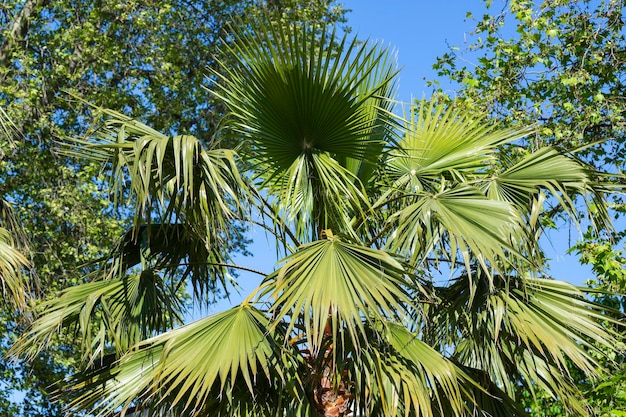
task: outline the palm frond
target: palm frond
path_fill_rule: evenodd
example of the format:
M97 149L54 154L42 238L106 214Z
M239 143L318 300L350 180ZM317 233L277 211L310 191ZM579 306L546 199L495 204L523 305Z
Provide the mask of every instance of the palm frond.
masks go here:
M591 168L570 157L563 154L553 148L546 147L526 155L514 164L504 168L501 172L495 171L485 181L484 187L488 196L494 199L511 202L519 208L521 213L528 213L529 217L536 219L543 207L537 206L537 196L543 192L557 201L562 208L568 215L571 220L578 222L578 211L574 201L575 196L590 197L600 202L595 205L600 210L592 221L602 225L610 224L606 211L601 209L605 206L602 195L607 189L604 184L593 178L594 174Z
M268 329L269 321L265 314L247 303L218 314L213 315L145 341L138 345L136 349L126 354L118 363L97 370L75 386L84 393L71 405L83 409L97 406L98 416L104 416L120 408L127 409L137 400L146 409L167 409L190 416L196 416L213 407L218 407L217 402L232 403L250 410L255 410L254 402L265 403L267 393L260 387L281 384L289 365L287 360L280 359L281 345L274 342ZM247 395L241 396L240 389L248 390Z
M242 148L264 185L272 191L276 186L291 193L281 207L291 219L296 218L302 208L314 211L303 215L314 221L324 221L317 213L333 213L333 202L348 198L354 206L352 212L365 211L358 206L365 201L358 192L362 187L358 176L365 173L357 167L356 161L376 161L390 131L387 126L388 114L377 109L389 108L389 98L382 95L392 93L392 79L396 72L386 49L352 40L312 28L303 31L297 26L282 26L268 23L262 27L249 30L239 27L234 42L224 47L224 70L213 74L218 81L212 90L226 105L230 111L228 128L247 143ZM332 228L346 232L350 229L342 219L335 216L336 224L314 224L319 229ZM310 177L299 176L299 187L284 187L294 180L293 173L303 174L305 168ZM294 206L286 204L303 199L313 202ZM347 172L352 172L351 187L346 184ZM332 196L325 200L316 197L322 195ZM351 171L345 171L346 167L349 159ZM313 198L307 197L314 188ZM324 158L328 161L322 165L320 159Z
M312 351L317 353L322 346L324 339L330 337L334 340L347 334L355 345L359 345L363 340L367 340L363 320L380 320L401 315L412 302L407 291L403 268L394 258L384 252L342 242L332 238L314 242L300 247L297 252L285 259L285 264L275 273L268 277L265 292L270 294L273 300L272 311L276 322L289 317L290 321L286 334L291 334L294 328L303 328Z
M228 271L229 259L223 248L228 246L226 237L219 235L213 238L219 240L207 241L204 229L199 230L191 223L145 224L127 231L120 240L115 248L96 272L95 279L108 279L122 277L135 267L139 267L143 270L156 270L172 282L175 287L185 288L185 282L189 277L193 291L194 300L200 304L213 301L220 294L228 294L232 278Z
M603 347L611 349L618 342L612 330L602 325L602 320L610 320L603 314L604 308L587 300L579 290L570 284L554 280L531 278L496 279L496 290L477 278L470 282L466 276L439 292L442 302L440 306L431 310L433 326L442 333L437 337L442 346L455 346L455 356L462 365L483 371L513 399L520 383L532 391L534 385L539 386L565 403L570 409L582 414L587 413L568 367L570 362L591 378L598 375L599 366L596 358L601 357ZM454 329L450 334L446 329Z
M491 271L493 267L505 262L509 256L518 256L513 242L520 239L522 230L518 214L512 205L506 202L487 199L476 187L462 185L455 188L446 189L437 193L421 193L415 194L417 201L391 216L389 222L396 227L386 245L389 250L409 257L413 263L422 261L437 247L440 253L447 253L452 266L456 261L456 256L461 255L467 269L471 271L473 260L477 260L485 271Z
M140 253L151 260L159 268L172 276L182 266L186 265L184 276L191 276L197 298L202 299L219 281L224 289L229 278L227 269L229 241L233 236L233 221L244 216L245 207L250 197L247 192L248 188L239 174L234 151L227 149L203 149L198 139L191 136L167 136L129 117L111 110L96 108L96 116L100 122L86 135L87 139L67 139L63 146L67 154L101 163L110 174L110 184L116 205L126 201L134 203L134 228L127 234L111 257L109 268L119 275L138 262Z
M361 218L365 217L369 202L358 178L326 153L313 152L310 157L300 156L286 172L285 176L274 178L266 182L279 194L276 204L277 212L284 213L287 223L295 223L296 235L300 240L315 240L319 227L331 229L348 234L353 234L349 225L351 219L355 216Z
M465 406L466 411L465 415L491 417L529 417L528 413L518 401L511 397L496 384L487 372L465 366L461 366L457 365L462 372L462 382L463 392L466 397ZM453 411L452 404L448 404L448 399L441 396L442 404L440 417L452 415Z
M411 116L405 123L403 136L398 144L398 150L394 151L384 167L392 190L400 192L411 192L437 189L442 177L454 182L470 181L485 170L495 159L494 151L499 146L522 138L530 133L531 129L522 129L502 128L480 119L476 119L465 115L458 109L422 100L419 107L411 107Z
M8 300L11 305L23 310L26 306L30 286L26 270L30 265L28 260L17 247L9 230L0 227L0 284L4 300Z
M138 225L149 220L153 214L153 205L158 204L156 214L166 219L183 218L190 220L185 214L194 213L203 221L222 230L229 219L236 217L235 211L246 196L233 151L226 149L202 149L199 140L192 136L167 136L134 119L112 110L96 108L95 118L103 121L86 134L87 139L67 139L63 145L66 154L102 163L110 173L110 182L115 202L120 203L124 200L135 201L135 224ZM125 189L128 184L133 193L127 197ZM80 147L80 151L74 150L74 146Z
M11 305L21 310L25 309L28 293L32 289L26 271L30 264L25 255L27 251L25 234L9 202L0 195L0 221L2 225L0 229L0 284L3 298L9 301ZM19 136L20 132L4 109L0 107L0 151L0 159L4 158L7 151L15 146L15 138ZM34 276L34 272L30 270L31 276Z
M176 289L164 282L160 276L152 270L145 270L140 273L113 279L82 284L64 290L59 297L44 302L40 307L41 314L33 323L28 332L22 335L11 349L11 354L33 356L46 347L61 327L75 328L77 337L76 341L82 350L85 358L89 362L97 361L105 355L112 346L119 355L127 351L130 347L157 332L162 332L181 322L181 314L184 309L176 293Z
M464 378L463 372L452 363L400 324L389 322L383 328L381 343L372 343L363 355L364 373L356 377L362 410L368 415L378 415L391 416L408 415L428 417L443 414L443 406L450 407L451 413L446 415L462 416L465 406L463 390L459 382Z

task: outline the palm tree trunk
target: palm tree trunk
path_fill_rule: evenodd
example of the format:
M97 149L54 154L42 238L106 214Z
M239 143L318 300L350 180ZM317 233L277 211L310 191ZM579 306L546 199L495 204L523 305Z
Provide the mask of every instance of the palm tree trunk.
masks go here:
M352 393L353 382L349 381L347 371L342 372L339 381L336 381L337 375L334 360L334 344L329 342L328 347L324 352L322 359L316 358L309 355L308 360L312 370L313 392L313 397L319 417L343 417L351 413L352 400L354 396ZM330 342L332 339L332 331L330 321L330 317L331 313L329 311L329 318L325 327L324 332L325 339Z

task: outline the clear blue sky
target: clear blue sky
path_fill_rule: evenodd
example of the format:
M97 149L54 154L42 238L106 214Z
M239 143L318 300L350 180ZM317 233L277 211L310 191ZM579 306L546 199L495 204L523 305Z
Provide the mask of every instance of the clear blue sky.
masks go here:
M345 9L352 9L348 16L348 23L359 38L380 41L397 51L399 65L402 70L400 74L399 99L403 101L430 95L431 89L426 86L426 80L436 79L436 74L431 68L437 57L448 51L448 45L463 47L465 40L469 38L474 23L465 19L467 11L478 12L485 9L481 0L450 0L432 1L422 0L349 0L343 2Z
M448 51L448 46L457 46L462 48L470 40L474 22L465 18L468 10L479 17L486 11L482 0L444 0L438 1L416 0L343 0L344 7L352 10L348 15L348 25L352 27L352 34L363 40L379 41L397 51L398 64L401 69L398 95L398 99L407 102L414 98L430 95L431 89L426 86L426 80L436 79L436 74L431 68L437 57ZM576 242L578 235L576 230L562 230L550 234L550 241L544 242L548 256L552 258L550 271L555 278L567 281L579 285L592 276L588 268L581 266L575 257L566 254L567 249ZM274 269L276 260L273 241L269 241L261 231L251 231L254 242L249 249L256 256L247 258L237 258L238 263L269 273ZM242 272L239 280L242 287L241 295L234 294L231 300L233 304L240 302L259 282L258 276ZM212 311L220 311L230 304L226 301L218 303ZM494 10L498 7L501 0L494 0ZM446 87L445 80L438 80Z

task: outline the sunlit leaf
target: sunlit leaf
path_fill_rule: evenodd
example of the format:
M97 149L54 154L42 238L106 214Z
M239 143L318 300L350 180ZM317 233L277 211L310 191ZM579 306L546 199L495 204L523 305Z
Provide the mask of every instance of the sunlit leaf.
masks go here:
M333 339L338 339L340 329L348 334L354 343L358 345L364 334L363 320L367 320L371 317L379 319L401 316L411 301L405 286L408 282L403 279L404 272L401 265L393 258L385 252L345 243L337 239L317 241L302 247L294 254L285 259L285 264L273 275L268 278L269 282L268 291L273 299L273 305L271 310L275 312L275 321L290 317L289 334L300 320L313 351L317 352L326 336L332 335Z
M221 313L210 316L143 342L105 372L99 371L94 378L78 384L77 389L91 388L78 401L81 405L90 404L97 407L99 416L104 416L120 408L129 408L136 398L146 407L155 409L170 408L177 413L193 416L198 415L206 408L210 408L215 401L227 402L239 395L240 383L248 390L248 406L251 410L256 395L265 395L259 386L281 383L287 363L281 361L277 354L281 351L267 330L268 317L247 303ZM264 402L266 398L260 397L256 401Z

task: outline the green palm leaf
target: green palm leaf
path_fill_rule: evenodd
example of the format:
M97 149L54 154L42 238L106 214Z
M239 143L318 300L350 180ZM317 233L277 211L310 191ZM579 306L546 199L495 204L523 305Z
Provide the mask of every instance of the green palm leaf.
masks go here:
M371 137L372 127L377 120L370 107L363 108L372 97L383 91L390 92L388 86L396 72L386 50L360 42L313 29L306 35L296 26L282 26L269 24L257 30L240 30L234 43L223 48L225 74L214 73L222 83L214 86L214 93L220 96L229 107L233 124L251 143L260 154L260 158L278 168L287 169L302 154L313 149L344 157L364 158L366 147L370 142L381 143L382 137Z
M510 203L487 199L478 189L470 186L460 186L432 194L424 193L414 195L417 201L391 216L389 222L396 225L392 237L387 243L387 249L408 256L413 262L421 261L439 246L439 253L448 253L453 266L457 253L461 254L468 270L471 269L471 262L476 258L485 271L490 271L493 266L507 260L508 255L516 253L513 243L520 238L522 230L519 220L519 215Z
M590 220L595 224L610 228L610 221L606 211L602 193L608 190L608 183L592 178L597 174L589 167L572 158L562 154L554 148L543 148L525 155L522 159L499 172L494 172L485 182L486 194L491 198L510 202L516 205L522 213L527 213L533 226L543 208L541 203L547 199L540 194L544 193L556 200L572 221L578 221L578 210L575 204L575 197L580 196L586 199L590 196L595 201L596 213Z
M230 278L227 271L229 241L232 237L232 222L242 217L249 197L235 161L236 153L227 149L202 149L199 140L191 136L167 136L133 119L111 110L96 108L96 116L103 121L86 135L89 139L68 139L63 146L67 154L101 163L110 173L110 183L116 205L125 200L134 203L134 225L111 255L111 262L103 270L106 278L112 270L119 277L129 268L141 262L143 268L156 268L173 277L183 268L183 278L190 276L198 300L205 300L208 292L215 290L218 281L227 292L226 285ZM80 151L74 150L74 146L80 146Z
M102 125L97 125L85 136L94 138L89 140L67 139L64 151L70 155L99 162L108 167L111 173L111 187L114 192L114 201L120 203L126 195L125 188L128 180L132 193L127 199L135 202L135 226L151 218L154 203L158 203L156 213L166 219L182 217L189 221L197 220L202 225L207 224L222 231L230 219L237 217L233 209L239 206L245 188L235 162L235 152L225 149L201 149L200 141L192 136L167 136L131 118L111 110L98 108L95 117L103 119ZM70 146L80 146L80 151L73 150Z
M393 152L391 157L385 166L385 171L393 188L403 192L437 188L442 176L452 181L467 181L482 173L494 160L495 156L494 152L497 147L524 137L529 133L530 129L505 129L487 123L483 120L470 118L451 106L446 109L443 105L422 100L419 107L411 107L411 118L405 122L404 135L399 143L399 150Z
M273 178L269 183L278 195L278 210L286 215L288 221L295 221L296 235L300 238L314 240L317 236L317 227L312 225L331 226L336 226L345 233L353 234L352 229L348 226L354 215L360 218L365 217L364 207L370 205L358 178L326 153L313 152L309 157L303 156L299 157L287 171L284 177Z
M268 24L256 30L240 29L233 44L224 48L224 70L213 74L219 81L212 90L229 108L229 127L238 137L248 140L243 148L265 186L272 190L279 188L282 194L278 209L286 211L288 219L295 219L303 208L310 212L304 214L308 230L331 228L345 232L351 230L343 218L351 214L338 216L333 213L334 202L347 199L352 206L351 212L363 212L362 206L367 200L361 197L359 175L367 176L354 160L376 161L390 131L384 121L390 119L385 111L378 111L390 107L389 99L380 94L390 94L394 68L386 50L353 40L313 29L303 31L297 25L281 26ZM335 162L347 165L349 159L352 175L347 175L346 167ZM299 182L293 182L295 173ZM346 179L355 185L345 184Z
M412 302L405 288L407 284L402 266L393 258L384 252L342 242L333 238L314 242L300 247L297 252L285 259L286 264L268 278L265 293L269 293L273 300L272 311L277 322L289 316L290 320L287 335L295 329L302 327L313 352L318 352L323 345L325 338L330 336L335 340L347 332L354 344L358 345L366 339L364 321L373 319L380 320L401 315Z
M369 370L357 379L361 384L367 399L361 398L364 404L370 403L369 415L400 416L431 416L441 414L444 404L452 408L450 415L463 415L464 401L462 389L459 383L464 376L456 366L401 325L389 321L382 332L384 344L370 346L363 360L368 362L363 365Z
M15 244L11 233L6 228L0 228L0 283L3 298L10 301L12 305L20 309L25 309L28 295L30 288L25 270L30 266L29 262Z
M152 270L145 270L139 274L129 275L119 278L82 284L64 290L58 297L45 302L39 307L43 314L35 320L28 332L21 336L12 348L12 354L16 355L25 353L32 357L45 347L62 326L75 328L78 337L75 341L82 349L86 359L90 362L95 361L104 356L113 345L119 355L127 351L130 347L157 332L165 331L181 321L180 315L184 309L176 293L176 289L169 286ZM95 326L94 321L97 316L99 325Z
M608 318L603 314L605 307L597 305L585 299L580 291L570 284L546 279L512 278L506 282L501 278L497 280L495 290L479 280L468 281L466 276L438 293L443 301L440 307L432 310L434 326L442 332L438 338L443 346L456 346L455 356L463 365L482 370L513 399L520 383L532 391L535 384L559 398L575 412L583 414L587 412L580 402L581 397L568 370L569 361L586 374L592 377L599 374L596 358L602 355L602 347L609 348L617 343L615 334L600 323ZM446 335L446 329L456 329L451 333Z
M74 405L98 407L98 416L106 415L120 408L127 409L137 398L145 407L156 409L168 408L182 415L199 415L207 408L215 407L218 401L228 403L247 398L247 405L237 405L254 411L254 401L262 403L268 399L261 387L281 383L284 377L283 373L289 365L279 359L280 348L272 339L268 329L268 317L247 303L226 311L200 320L143 342L105 372L99 369L94 378L78 384L77 389L86 390ZM248 394L241 397L239 392L241 388L248 390Z
M0 229L0 282L3 298L10 301L13 306L21 310L25 308L28 294L31 289L25 270L29 267L29 260L23 255L28 250L25 246L26 237L10 204L0 196L0 220L3 225ZM0 137L1 141L0 157L4 157L6 151L15 147L14 137L21 135L19 131L3 108L0 107Z

